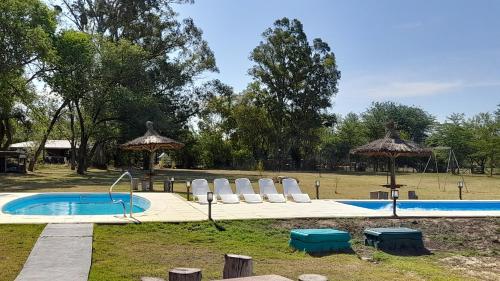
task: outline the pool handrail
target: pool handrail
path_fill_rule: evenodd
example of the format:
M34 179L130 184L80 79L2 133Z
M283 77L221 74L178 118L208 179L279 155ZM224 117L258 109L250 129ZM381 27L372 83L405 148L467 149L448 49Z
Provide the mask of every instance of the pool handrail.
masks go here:
M109 196L113 204L121 204L123 208L124 216L125 218L126 216L126 209L124 201L120 199L118 200L114 200L112 196L112 191L114 186L126 175L128 175L130 179L130 218L132 218L133 214L133 195L132 180L132 176L130 172L128 171L126 171L112 184L109 190Z

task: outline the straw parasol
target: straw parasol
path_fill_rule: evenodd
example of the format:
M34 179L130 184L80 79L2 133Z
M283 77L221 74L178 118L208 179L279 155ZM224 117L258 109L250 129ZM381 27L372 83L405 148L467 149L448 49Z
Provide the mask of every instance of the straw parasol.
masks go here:
M150 161L149 165L150 171L150 188L152 191L153 185L152 177L153 173L153 166L154 160L153 156L154 152L160 149L164 149L177 150L182 148L185 145L170 138L159 135L153 128L153 122L148 121L146 122L147 132L143 136L130 141L120 146L125 150L142 151L146 151L150 153Z
M395 123L391 121L386 124L386 134L384 138L373 141L350 151L351 154L356 154L370 156L388 157L390 160L390 183L389 187L392 189L399 187L396 183L395 176L395 159L400 156L427 156L431 154L433 150L426 148L424 148L413 142L401 139L399 133L395 128Z

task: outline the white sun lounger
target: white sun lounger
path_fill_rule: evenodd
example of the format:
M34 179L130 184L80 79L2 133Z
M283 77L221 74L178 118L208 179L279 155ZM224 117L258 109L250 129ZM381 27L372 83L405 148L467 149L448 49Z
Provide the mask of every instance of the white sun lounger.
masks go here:
M312 202L308 194L301 191L299 186L296 180L292 178L286 178L282 180L283 187L285 196L291 196L293 200L294 201L298 203L308 203Z
M262 203L263 201L261 195L255 193L250 181L248 178L239 178L235 180L236 190L236 194L243 197L246 203Z
M230 185L228 180L224 178L217 178L219 179L214 179L214 194L220 198L223 203L233 204L238 203L239 203L239 196L233 193L233 192Z
M205 179L196 179L191 182L193 196L197 201L198 203L203 204L208 204L207 196L207 192L210 192L209 186L207 180ZM212 203L216 203L217 201L215 195Z
M284 203L286 202L286 198L281 194L277 192L276 188L272 179L266 178L262 178L264 179L259 179L258 184L259 182L259 189L260 193L263 198L267 198L268 201L274 203Z

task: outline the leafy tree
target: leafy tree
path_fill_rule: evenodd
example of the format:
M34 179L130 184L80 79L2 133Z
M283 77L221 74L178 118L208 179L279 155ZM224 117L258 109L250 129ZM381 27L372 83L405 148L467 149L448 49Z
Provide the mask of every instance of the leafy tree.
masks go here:
M22 104L26 106L33 101L34 96L29 84L47 70L45 63L53 57L52 40L56 25L55 12L49 9L43 2L36 0L5 0L0 2L0 120L0 149L4 149L12 143L14 123L24 120L26 116L23 115L24 110L18 105Z
M75 0L61 0L59 3L63 13L71 21L74 28L93 35L101 42L107 42L105 47L110 47L115 43L117 51L112 59L118 63L102 62L103 69L94 71L94 81L101 81L105 87L98 86L95 91L109 91L113 88L113 95L117 95L111 110L104 110L103 104L108 104L109 94L103 94L104 100L93 100L97 106L93 108L100 114L106 114L97 131L102 132L102 137L94 141L94 145L104 142L123 142L144 133L144 124L146 120L155 121L159 133L173 137L186 136L187 122L196 112L195 98L189 90L195 78L204 71L217 71L214 55L203 38L201 30L195 26L191 19L178 20L177 15L172 8L172 1L167 0L153 1L134 0L130 1L93 0L86 1ZM128 62L124 60L119 61L121 47L131 49L137 47L142 50L141 61ZM132 69L134 63L143 70L134 74L122 71L122 67L126 65ZM192 1L175 1L175 3L189 3ZM74 105L75 111L78 116L78 107ZM108 128L111 134L106 134ZM91 154L94 149L89 149ZM87 104L89 111L91 106Z
M464 166L466 162L470 157L474 151L471 141L473 137L473 132L466 122L464 114L451 114L443 124L437 124L431 136L427 139L426 143L430 146L442 146L449 147L453 150L460 165Z
M272 125L268 112L262 107L258 106L256 99L257 93L253 90L251 85L243 94L238 97L238 101L234 107L233 113L233 117L236 124L235 129L235 133L233 139L239 150L251 152L252 159L246 159L249 160L258 160L262 161L267 159L271 150L271 140L276 137L280 137L276 133ZM241 153L248 158L251 156L247 153Z
M235 122L233 116L233 110L235 102L235 94L232 87L224 84L218 80L214 80L206 83L196 90L196 95L199 99L199 114L200 121L198 124L200 130L220 130L224 134L226 138L229 138L233 132L235 127Z
M255 64L249 71L261 90L258 97L259 102L266 110L279 137L272 140L275 151L289 152L298 166L303 156L310 154L319 140L318 131L323 121L321 111L331 107L331 98L338 92L337 85L340 73L337 69L335 57L327 43L318 38L313 40L313 45L309 43L300 21L283 18L275 22L273 27L266 30L262 35L264 39L252 52L250 58Z
M390 120L395 121L400 132L403 138L410 139L418 143L422 143L426 138L434 122L435 118L431 115L420 108L398 104L391 102L373 102L371 107L361 114L362 119L367 129L367 135L370 140L381 138L385 135L385 124Z
M473 133L473 137L471 140L471 145L474 151L471 155L471 160L477 164L480 168L483 174L488 163L490 167L490 175L493 175L493 171L498 161L500 146L500 121L497 114L496 117L489 113L480 113L469 120L468 125L471 129Z
M335 132L334 142L335 146L336 156L340 160L345 160L349 159L349 151L354 148L359 146L367 142L368 140L366 136L367 132L366 128L359 117L354 113L348 113L345 117L341 119Z
M198 155L199 162L206 168L217 167L229 167L231 164L232 156L231 145L228 141L224 139L222 133L219 131L202 131L197 138L196 150Z

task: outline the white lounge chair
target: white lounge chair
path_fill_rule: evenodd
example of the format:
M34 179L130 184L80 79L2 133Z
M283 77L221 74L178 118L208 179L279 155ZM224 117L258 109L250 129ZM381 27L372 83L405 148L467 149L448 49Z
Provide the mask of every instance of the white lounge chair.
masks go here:
M228 180L224 178L217 178L219 179L214 179L214 194L220 198L223 203L233 204L238 203L239 203L239 196L233 193L233 192L230 185Z
M203 204L208 204L207 195L208 192L210 192L209 186L207 180L203 179L196 179L191 182L193 196L197 201L198 203ZM216 203L217 201L215 195L212 203Z
M309 203L312 201L311 200L308 194L301 191L299 186L296 180L292 178L286 178L282 180L283 187L285 196L291 196L294 201L298 203Z
M262 178L264 179L259 179L258 184L259 182L259 189L260 193L263 198L267 198L268 201L274 203L284 203L286 202L286 198L281 194L277 192L276 188L272 179L266 178Z
M246 203L262 203L263 201L261 195L255 193L250 181L248 178L239 178L235 180L236 190L236 194L243 197Z

